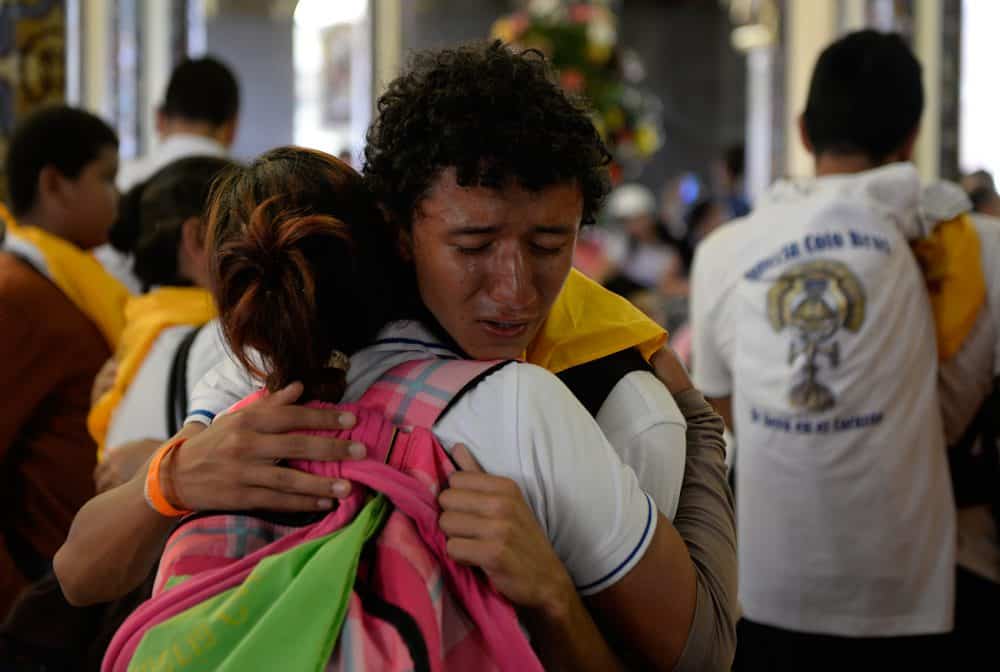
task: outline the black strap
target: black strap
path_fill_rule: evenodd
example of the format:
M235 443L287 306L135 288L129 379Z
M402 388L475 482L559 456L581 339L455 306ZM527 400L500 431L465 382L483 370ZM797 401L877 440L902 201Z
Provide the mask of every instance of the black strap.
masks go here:
M174 355L169 376L166 403L166 412L168 435L173 436L179 430L187 416L188 398L187 367L190 351L194 341L201 329L199 326L190 330L178 345Z
M504 360L488 368L467 382L462 387L447 403L434 422L435 426L446 416L461 398L475 387L486 378L509 364L515 360Z
M637 349L630 348L587 363L575 366L556 374L577 398L591 415L596 416L612 390L622 378L635 371L653 372L652 368Z
M414 672L427 672L431 670L427 645L419 626L413 616L400 607L386 600L362 580L355 579L354 590L358 596L366 613L385 622L395 629L409 653Z

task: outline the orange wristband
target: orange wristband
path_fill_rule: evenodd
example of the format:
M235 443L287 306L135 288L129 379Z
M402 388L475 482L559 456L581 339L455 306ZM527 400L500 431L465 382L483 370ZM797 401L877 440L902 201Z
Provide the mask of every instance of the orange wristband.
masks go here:
M160 476L161 463L166 456L185 442L186 438L182 437L165 444L159 448L150 462L147 472L144 487L144 495L147 502L154 510L165 517L172 518L178 518L191 513L191 511L178 509L169 502L163 492Z

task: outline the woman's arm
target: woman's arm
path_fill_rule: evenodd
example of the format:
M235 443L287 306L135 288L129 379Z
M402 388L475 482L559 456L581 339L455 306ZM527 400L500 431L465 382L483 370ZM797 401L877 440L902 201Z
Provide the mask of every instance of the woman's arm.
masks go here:
M351 452L351 443L327 437L287 434L302 427L333 430L351 427L354 417L345 417L335 409L316 409L292 405L301 393L301 385L296 384L224 417L210 427L190 422L178 433L189 440L169 455L160 468L166 496L178 507L196 510L237 510L251 508L298 511L313 511L331 508L333 498L347 495L350 484L275 465L277 459L341 460L363 456ZM159 515L147 505L143 492L146 470L144 466L127 483L94 497L77 513L66 540L53 559L54 571L70 604L83 605L117 599L141 583L156 564L162 543L175 522Z

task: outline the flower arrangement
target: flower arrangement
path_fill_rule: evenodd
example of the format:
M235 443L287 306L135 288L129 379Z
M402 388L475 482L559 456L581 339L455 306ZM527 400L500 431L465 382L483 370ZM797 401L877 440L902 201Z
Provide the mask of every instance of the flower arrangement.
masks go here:
M569 92L584 96L594 109L594 123L614 157L611 171L614 182L637 175L642 166L662 145L659 100L637 86L643 76L642 65L634 54L620 48L618 42L617 19L606 0L577 1L565 3L554 0L532 0L526 9L497 19L491 30L492 36L518 48L537 49L548 57L559 74L561 86Z

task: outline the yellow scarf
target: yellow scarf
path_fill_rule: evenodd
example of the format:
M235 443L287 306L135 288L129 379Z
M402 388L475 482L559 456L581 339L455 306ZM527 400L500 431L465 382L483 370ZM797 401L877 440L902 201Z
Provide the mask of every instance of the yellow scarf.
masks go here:
M665 344L668 332L622 297L602 287L574 269L570 274L542 329L527 350L526 360L555 373L636 346L647 360Z
M196 288L164 287L152 291L145 295L129 299L125 309L126 324L116 356L118 363L117 375L111 389L96 402L87 419L88 430L98 444L98 458L102 456L106 436L113 412L120 402L160 333L167 328L180 325L201 326L216 316L217 311L211 295L207 290Z
M0 218L6 226L6 234L34 248L44 260L45 268L40 270L97 326L113 351L117 346L125 323L124 309L129 293L125 286L107 272L96 258L80 249L71 243L36 227L20 227L6 208L0 203Z
M966 213L938 225L929 236L912 243L912 247L922 269L928 289L935 322L939 359L943 362L956 354L973 328L986 301L986 286L981 262L980 241L974 225Z

